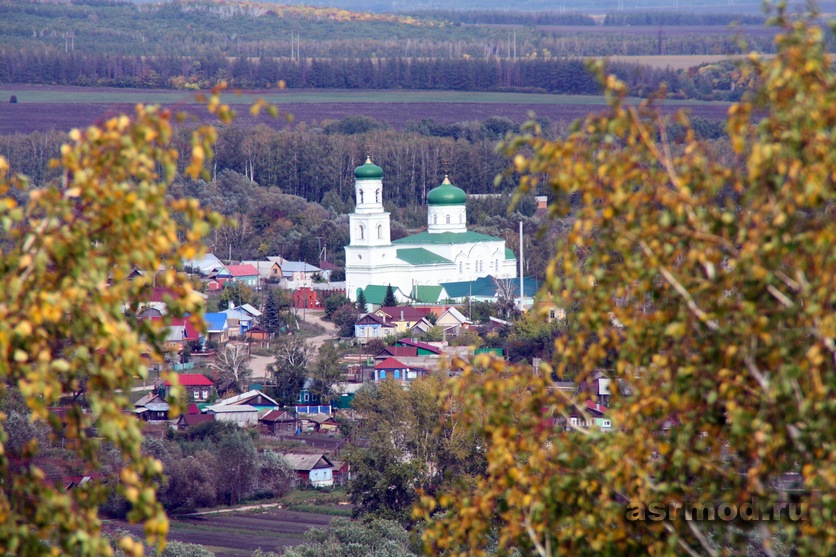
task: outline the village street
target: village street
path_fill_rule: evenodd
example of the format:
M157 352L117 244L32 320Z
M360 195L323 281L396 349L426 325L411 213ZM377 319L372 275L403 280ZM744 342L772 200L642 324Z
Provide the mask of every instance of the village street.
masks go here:
M336 330L333 323L324 320L324 310L306 310L304 317L306 322L318 325L325 329L324 333L307 339L307 341L313 348L315 360L318 355L319 348L322 344L335 338ZM268 378L267 371L267 366L275 361L272 356L267 356L253 355L249 363L253 373L253 380L264 380Z

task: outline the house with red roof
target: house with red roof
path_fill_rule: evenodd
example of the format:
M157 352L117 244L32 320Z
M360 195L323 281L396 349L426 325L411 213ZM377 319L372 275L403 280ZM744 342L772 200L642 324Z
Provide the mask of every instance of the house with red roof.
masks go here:
M229 279L224 284L237 283L256 288L259 286L259 271L253 265L247 264L241 265L227 265L225 273L216 275L219 278Z
M359 318L355 324L355 337L360 342L364 344L371 338L384 338L387 336L396 334L397 326L388 322L385 317L381 317L374 313L369 313Z
M433 345L427 343L409 339L399 339L395 344L395 346L411 346L416 348L418 356L433 355L441 355L442 351L441 349Z
M393 324L397 327L398 332L404 332L412 329L417 324L426 321L429 325L428 315L433 312L433 307L407 306L385 306L378 309L373 313L382 318L387 322ZM440 314L435 313L436 317Z
M612 422L609 416L609 408L592 400L587 400L580 408L576 408L570 413L569 420L570 425L576 427L597 427L602 430L608 430L612 429Z
M388 357L374 366L374 381L380 381L386 379L392 379L404 383L413 381L425 375L426 369L409 366L392 357Z
M387 346L375 355L373 359L381 361L391 357L396 358L402 358L417 357L418 353L417 348L413 346Z
M208 378L201 374L178 374L178 378L180 385L184 388L187 400L197 402L206 402L212 395L214 391L214 383ZM164 398L169 395L172 383L167 380L162 383L162 388L164 392Z

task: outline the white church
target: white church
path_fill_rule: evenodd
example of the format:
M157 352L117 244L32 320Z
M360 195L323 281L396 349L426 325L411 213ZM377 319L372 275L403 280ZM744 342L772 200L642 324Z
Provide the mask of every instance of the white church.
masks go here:
M507 248L503 239L468 231L466 225L466 194L446 177L442 184L430 191L427 197L428 211L428 231L392 241L390 237L390 214L383 209L383 169L368 160L354 170L356 203L355 212L350 215L350 243L346 248L346 262L345 267L347 296L355 302L359 290L374 286L384 287L391 285L403 302L414 298L420 287L471 281L489 276L504 279L514 278L517 273L517 261L513 252Z

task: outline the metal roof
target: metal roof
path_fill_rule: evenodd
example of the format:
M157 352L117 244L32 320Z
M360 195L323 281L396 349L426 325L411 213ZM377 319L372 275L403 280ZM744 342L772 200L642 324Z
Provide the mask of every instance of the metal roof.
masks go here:
M291 469L299 471L309 471L315 469L321 462L326 465L318 467L321 468L333 467L333 465L329 459L323 454L310 454L286 453L281 455L289 465Z
M255 407L248 405L232 405L216 404L206 408L207 413L210 412L218 414L225 413L248 412L258 413L259 410Z
M401 260L413 265L442 264L453 264L450 260L436 254L424 248L403 248L396 250L396 257Z
M424 232L392 241L392 244L452 244L469 243L491 241L496 241L504 243L504 239L470 231L458 233L454 232L431 233Z

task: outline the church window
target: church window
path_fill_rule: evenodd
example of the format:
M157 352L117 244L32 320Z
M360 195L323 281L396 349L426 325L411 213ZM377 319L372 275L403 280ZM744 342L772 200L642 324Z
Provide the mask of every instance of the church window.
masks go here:
M359 239L363 240L364 238L364 227L365 226L361 225L359 227Z
M433 215L433 224L437 224L438 218L437 220L437 215Z
M446 215L446 224L450 224L451 222L451 217L448 213L448 215Z
M375 202L378 203L379 203L380 189L377 189L375 192Z
M459 273L463 273L464 268L463 267L463 263L461 260L459 263Z
M463 215L461 212L459 215L459 224L462 224L463 222Z
M383 229L382 225L378 225L377 229L377 233L378 239L383 239Z
M495 269L498 273L499 271L499 261L497 258L495 261Z
M360 202L361 204L364 203L364 193L362 189L360 191L359 189Z

